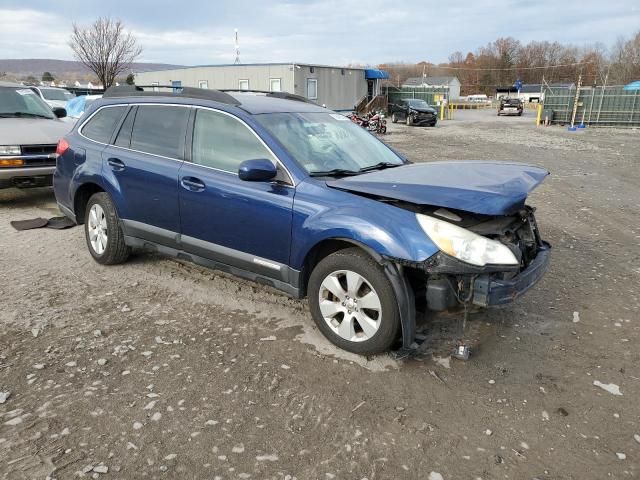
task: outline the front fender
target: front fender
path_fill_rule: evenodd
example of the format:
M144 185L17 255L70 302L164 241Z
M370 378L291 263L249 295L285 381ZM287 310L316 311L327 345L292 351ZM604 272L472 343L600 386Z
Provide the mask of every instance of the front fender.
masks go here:
M312 249L321 242L330 239L342 239L364 245L377 255L415 262L423 261L438 252L438 248L423 231L417 221L414 213L391 205L361 196L304 181L298 187L294 202L294 210L292 244L290 265L296 269L302 269L307 256Z

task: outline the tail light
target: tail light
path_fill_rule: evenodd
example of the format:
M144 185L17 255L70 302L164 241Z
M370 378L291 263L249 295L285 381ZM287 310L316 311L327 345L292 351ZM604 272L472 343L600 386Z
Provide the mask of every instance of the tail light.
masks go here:
M59 156L63 155L69 148L70 147L67 141L63 138L61 138L58 143L57 145L56 154Z

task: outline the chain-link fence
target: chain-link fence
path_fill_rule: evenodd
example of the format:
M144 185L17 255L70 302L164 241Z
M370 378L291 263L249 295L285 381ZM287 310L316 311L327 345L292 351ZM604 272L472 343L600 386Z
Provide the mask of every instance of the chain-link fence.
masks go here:
M624 86L609 86L581 87L576 96L576 86L568 87L544 87L544 111L550 115L551 123L562 124L571 124L574 106L577 97L577 107L574 121L575 125L580 125L624 127L640 127L640 90L624 90Z

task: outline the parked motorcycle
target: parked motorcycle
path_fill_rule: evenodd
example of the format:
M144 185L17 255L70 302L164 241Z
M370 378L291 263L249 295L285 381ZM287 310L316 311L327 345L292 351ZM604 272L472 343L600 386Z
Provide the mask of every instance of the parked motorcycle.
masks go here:
M378 113L376 113L368 118L368 130L380 134L386 134L387 129L386 124L386 120Z
M355 112L348 116L349 119L355 123L360 126L367 129L369 131L374 132L380 134L386 134L386 120L382 118L381 114L376 113L372 115L368 115L360 116Z

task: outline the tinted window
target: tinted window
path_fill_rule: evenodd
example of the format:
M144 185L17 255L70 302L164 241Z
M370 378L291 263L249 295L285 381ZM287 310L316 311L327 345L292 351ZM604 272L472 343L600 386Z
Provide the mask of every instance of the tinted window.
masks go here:
M131 149L177 159L183 159L185 137L187 120L190 112L190 108L170 106L139 106L136 115L131 138Z
M238 120L228 115L208 110L199 110L196 116L193 138L193 146L192 159L194 163L236 173L241 163L246 160L255 159L269 159L276 165L276 161L272 155L251 130Z
M114 144L121 147L129 148L130 146L131 138L133 123L135 116L136 108L134 107L130 109L130 110L126 118L121 127L117 137Z
M89 121L82 129L82 134L88 138L98 142L105 143L109 142L116 126L127 107L123 106L116 107L101 108Z

